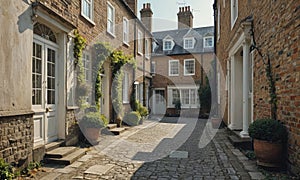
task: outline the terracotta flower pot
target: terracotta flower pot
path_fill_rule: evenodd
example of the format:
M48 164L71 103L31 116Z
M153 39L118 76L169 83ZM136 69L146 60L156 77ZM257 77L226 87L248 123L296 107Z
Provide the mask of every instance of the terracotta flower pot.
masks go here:
M97 144L97 141L100 135L100 128L85 128L85 132L84 134L86 138L90 143L94 145L95 144Z
M266 141L255 139L254 140L254 150L257 160L257 164L261 166L277 168L282 167L283 157L283 144L281 143L274 143Z

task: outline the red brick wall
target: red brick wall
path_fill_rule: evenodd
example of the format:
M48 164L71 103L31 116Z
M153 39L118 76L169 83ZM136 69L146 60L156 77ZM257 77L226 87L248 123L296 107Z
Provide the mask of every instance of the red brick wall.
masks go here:
M289 132L288 149L288 163L292 171L296 173L300 173L300 100L300 40L299 36L300 28L300 20L299 16L300 10L300 0L280 1L269 0L265 1L251 0L240 0L238 3L239 12L238 13L238 18L232 30L231 28L230 11L230 2L226 1L225 8L223 6L223 1L218 1L221 12L221 22L220 41L216 44L217 50L217 56L222 62L223 70L226 70L226 60L229 60L228 52L233 43L229 43L233 41L241 20L253 13L255 38L256 42L262 53L270 56L273 75L276 80L275 87L276 85L277 103L278 108L277 113L278 119L282 121L287 127ZM258 54L256 50L254 53L254 119L268 117L270 117L269 90L268 82L266 76L265 65L264 67L262 59Z

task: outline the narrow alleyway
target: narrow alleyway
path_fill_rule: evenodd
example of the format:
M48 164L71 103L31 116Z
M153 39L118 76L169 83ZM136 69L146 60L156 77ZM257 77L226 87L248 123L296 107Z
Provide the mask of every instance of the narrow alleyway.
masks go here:
M263 179L262 175L256 168L255 162L247 159L239 150L234 148L229 142L227 138L227 133L225 129L220 129L212 140L203 148L199 148L199 142L208 120L183 118L178 119L174 118L164 118L162 122L154 121L147 121L142 125L130 129L118 137L110 135L103 135L99 144L91 149L87 154L69 166L63 167L51 167L45 168L45 172L40 172L36 178L49 179Z

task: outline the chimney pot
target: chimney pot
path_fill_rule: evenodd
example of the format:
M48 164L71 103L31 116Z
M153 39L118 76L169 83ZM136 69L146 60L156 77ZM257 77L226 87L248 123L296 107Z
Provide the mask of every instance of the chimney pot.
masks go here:
M185 9L186 13L188 11L188 7L186 5Z
M146 4L143 4L143 9L145 9Z

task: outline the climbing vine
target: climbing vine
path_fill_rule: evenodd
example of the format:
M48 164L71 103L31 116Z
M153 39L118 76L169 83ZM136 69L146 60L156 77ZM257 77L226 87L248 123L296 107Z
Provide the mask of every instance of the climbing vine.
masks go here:
M266 55L262 54L261 49L256 45L253 22L251 24L251 33L253 41L253 43L250 48L250 51L256 49L259 55L262 59L263 63L265 67L266 75L268 81L269 91L270 100L269 102L271 106L271 118L275 120L277 120L277 96L276 92L275 81L273 76L271 63L270 56L269 54ZM265 62L265 58L267 58L267 62Z
M75 60L74 62L75 66L77 69L77 87L76 89L78 97L78 102L77 102L80 106L82 109L85 103L86 99L87 98L85 98L89 92L89 88L90 89L86 83L85 78L84 66L83 64L82 57L83 51L86 46L86 39L79 34L78 30L75 30L74 33L75 36L73 40L74 45L73 47L73 51Z
M122 67L127 64L132 65L134 69L136 66L135 62L136 62L132 56L126 55L125 55L123 51L119 50L116 50L112 52L110 57L111 59L112 77L114 80L113 86L112 89L112 102L114 107L115 115L118 117L123 116L122 101L122 84L124 75Z
M95 104L98 110L100 110L100 99L102 96L101 85L102 87L101 74L104 74L104 70L103 65L104 63L110 55L111 53L111 49L108 44L102 43L96 43L94 46L94 48L96 56L95 61L93 61L93 76L95 80Z

